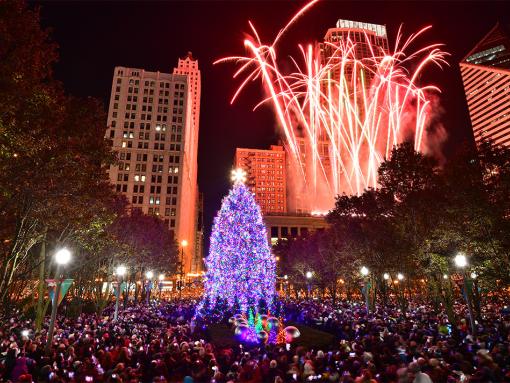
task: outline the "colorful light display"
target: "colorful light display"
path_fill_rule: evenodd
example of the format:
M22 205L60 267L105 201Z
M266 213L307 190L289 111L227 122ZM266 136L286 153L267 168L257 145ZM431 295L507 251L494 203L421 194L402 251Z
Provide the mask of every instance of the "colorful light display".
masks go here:
M377 186L377 170L380 164L390 153L393 146L405 140L414 140L415 150L423 150L425 133L433 110L432 95L440 90L433 85L419 86L416 82L430 64L444 65L446 55L437 44L421 47L411 52L407 51L428 28L423 29L404 40L399 29L393 52L386 51L381 47L371 43L366 30L363 45L367 47L364 57L360 57L354 38L340 39L335 44L327 43L321 48L318 44L298 45L302 55L302 64L292 58L295 71L287 74L280 71L276 46L288 28L314 4L314 0L301 9L278 34L272 44L263 44L254 26L250 23L254 38L244 40L244 45L249 53L247 57L239 56L224 58L216 62L234 61L241 66L234 74L234 78L245 75L240 86L233 96L232 103L248 83L261 80L268 96L256 106L269 103L274 109L291 162L290 167L296 177L290 177L297 182L291 189L295 197L308 199L305 208L309 211L331 209L336 195L343 194L360 194L364 189Z
M227 196L223 199L221 208L215 219L211 236L210 251L206 261L207 270L204 287L205 291L204 298L210 307L226 302L225 309L231 310L235 307L239 307L240 312L246 314L249 310L257 307L262 302L268 306L272 305L275 296L276 266L274 257L271 253L265 225L262 220L260 209L255 200L253 195L243 183L243 176L238 172L234 174L234 185Z

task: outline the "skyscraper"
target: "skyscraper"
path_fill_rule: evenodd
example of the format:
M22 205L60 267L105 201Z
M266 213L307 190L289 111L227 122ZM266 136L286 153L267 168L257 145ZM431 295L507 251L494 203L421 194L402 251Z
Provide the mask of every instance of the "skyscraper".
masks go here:
M364 64L370 66L374 57L382 57L389 49L386 27L383 25L340 19L336 22L336 27L328 29L324 37L324 42L319 45L323 65L329 62L336 64L338 61L338 50L341 44L345 44L349 39L353 46L351 55L358 60L362 60ZM340 67L337 66L331 73L331 78L336 81L340 81ZM372 71L364 73L366 86L370 86L370 81L373 77ZM352 74L353 66L348 63L349 67L344 71L347 75ZM347 81L351 81L348 77Z
M122 67L115 67L108 116L108 127L107 135L112 141L113 149L119 153L119 163L109 168L109 176L117 191L123 193L131 204L131 208L141 209L145 213L160 216L167 224L176 241L186 240L189 245L184 248L184 271L189 273L195 255L196 225L196 212L198 196L197 179L197 155L199 120L200 75L197 61L189 55L180 61L173 74L146 71L142 69Z
M510 146L510 31L498 22L489 32L465 57L460 64L460 68L470 116L475 140L478 144L483 137L492 139L497 144Z
M327 69L321 80L322 94L333 96L322 98L322 102L326 103L335 100L339 100L338 94L345 92L351 97L360 101L366 92L372 85L378 62L388 53L389 49L386 27L383 25L339 19L334 28L329 28L324 36L324 40L315 45L319 52L322 66ZM317 129L314 140L310 140L310 133L299 127L296 130L296 143L299 150L299 162L289 153L288 162L294 161L288 168L289 176L288 184L289 188L289 210L299 213L323 213L334 207L334 197L331 191L331 180L339 179L345 176L349 171L338 167L338 163L332 159L331 134L327 129ZM365 117L363 108L359 108L356 113L362 122ZM349 154L345 150L341 155L349 163ZM342 110L338 104L334 107ZM330 106L325 104L326 110Z
M238 148L236 150L235 162L234 166L241 168L247 172L247 180L246 184L255 195L255 200L260 206L263 214L272 213L284 213L287 211L286 188L286 179L285 152L282 146L272 145L269 150Z

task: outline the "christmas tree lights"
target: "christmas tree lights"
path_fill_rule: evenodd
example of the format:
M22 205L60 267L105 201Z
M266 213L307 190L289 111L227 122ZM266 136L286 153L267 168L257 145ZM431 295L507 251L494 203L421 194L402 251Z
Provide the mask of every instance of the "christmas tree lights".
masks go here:
M204 300L212 307L217 307L219 303L225 304L225 309L247 314L250 309L257 308L261 302L268 306L272 305L275 294L276 266L274 257L271 253L266 230L259 207L255 200L253 195L244 184L247 175L241 170L235 170L233 174L234 185L227 196L223 199L221 208L215 219L211 237L209 254L206 260L206 273L204 289Z

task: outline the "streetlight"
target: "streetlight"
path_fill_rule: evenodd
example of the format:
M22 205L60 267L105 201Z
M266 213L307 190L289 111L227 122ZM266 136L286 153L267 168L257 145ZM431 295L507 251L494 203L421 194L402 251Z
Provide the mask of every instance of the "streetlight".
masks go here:
M449 278L448 274L443 274L443 279L447 280Z
M455 257L454 259L455 265L459 268L463 268L467 266L467 260L466 256L462 253L458 253Z
M370 295L369 297L370 283L368 277L369 273L369 269L365 266L362 266L360 270L361 275L363 276L364 282L364 286L362 291L364 292L365 298L366 310L367 316L369 315L370 307Z
M71 256L71 252L66 248L62 248L56 252L55 257L55 261L57 265L56 272L56 284L55 291L52 302L52 308L51 317L46 346L46 352L50 351L51 346L54 334L55 323L56 319L60 293L63 275L61 275L61 268L70 262Z
M468 281L468 275L466 269L468 265L467 257L463 253L459 253L454 257L454 262L457 267L462 270L463 280L463 289L464 297L466 301L468 308L469 315L472 335L476 335L476 328L474 319L472 303L470 291L470 285L471 281Z
M184 248L188 246L188 241L184 238L181 242L181 253L180 272L179 294L179 298L180 300L182 296L182 292L184 285Z
M158 286L159 288L159 298L161 301L162 290L163 286L163 282L165 278L165 275L163 274L159 274L158 278L159 282Z
M154 276L154 274L151 270L147 271L145 275L146 275L147 280L146 289L146 300L147 306L150 302L150 296L152 285L152 280Z
M404 276L401 272L397 273L397 281L394 282L398 282L397 290L398 298L400 302L402 311L406 310L405 309L405 289L404 285L399 282L402 282L404 280Z
M307 271L306 273L307 285L308 296L312 295L311 294L311 278L313 277L313 273L311 271Z
M389 280L390 277L389 273L384 273L383 276L384 281L385 280Z
M117 277L117 287L116 285L117 294L115 306L114 319L116 321L118 317L119 305L121 291L121 287L123 276L126 274L127 270L125 266L124 265L120 265L116 268L115 273Z

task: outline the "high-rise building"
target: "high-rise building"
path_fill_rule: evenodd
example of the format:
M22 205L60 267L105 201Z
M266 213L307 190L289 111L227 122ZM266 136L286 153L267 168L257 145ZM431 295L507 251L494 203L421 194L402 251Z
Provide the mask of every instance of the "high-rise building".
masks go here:
M109 176L117 191L123 193L131 204L131 208L140 209L145 213L161 217L167 224L176 241L186 240L189 244L184 249L184 272L189 272L195 256L196 226L197 222L196 213L198 196L197 177L197 155L199 122L200 74L197 61L190 54L180 61L173 74L158 72L150 72L143 69L116 67L114 71L108 117L108 126L107 137L112 140L113 150L118 151L119 163L109 168Z
M195 256L192 263L191 267L191 271L195 276L199 276L204 269L204 253L204 226L203 222L204 204L204 197L203 193L198 193L197 210L197 224L195 250Z
M269 150L238 148L236 150L235 162L234 167L244 169L247 174L247 181L246 183L254 194L257 202L260 206L263 214L272 213L282 213L287 212L285 151L282 146L272 145Z
M478 144L483 137L491 139L497 144L510 146L510 30L498 23L491 30L465 57L460 64L460 68L475 140Z
M315 45L320 52L321 64L330 66L327 75L323 75L328 81L322 81L323 94L331 93L331 82L337 85L348 86L351 97L361 97L372 84L375 70L376 62L387 54L389 49L386 27L383 25L339 19L335 27L327 30L323 41ZM331 191L329 181L343 176L343 169L338 169L336 162L331 160L331 136L326 129L318 129L312 144L308 134L305 129L297 127L295 132L299 158L295 158L292 154L288 153L288 210L300 214L323 213L333 207L334 201ZM357 65L359 72L353 77L354 63L362 61L363 66ZM364 112L362 108L358 111L360 120L364 118ZM341 156L348 157L349 153L345 152Z
M382 57L389 49L386 27L383 25L339 19L336 24L336 28L329 28L324 37L324 42L318 45L321 52L321 57L323 64L330 62L333 64L339 63L337 57L340 44L345 44L349 40L353 43L352 56L359 60L363 60L365 66L370 66L373 62L374 57ZM332 71L331 78L336 81L340 81L340 66L336 66ZM365 77L365 84L369 87L373 74L369 71L364 73ZM351 65L343 71L348 76L352 73L353 67ZM347 81L351 80L348 77Z

